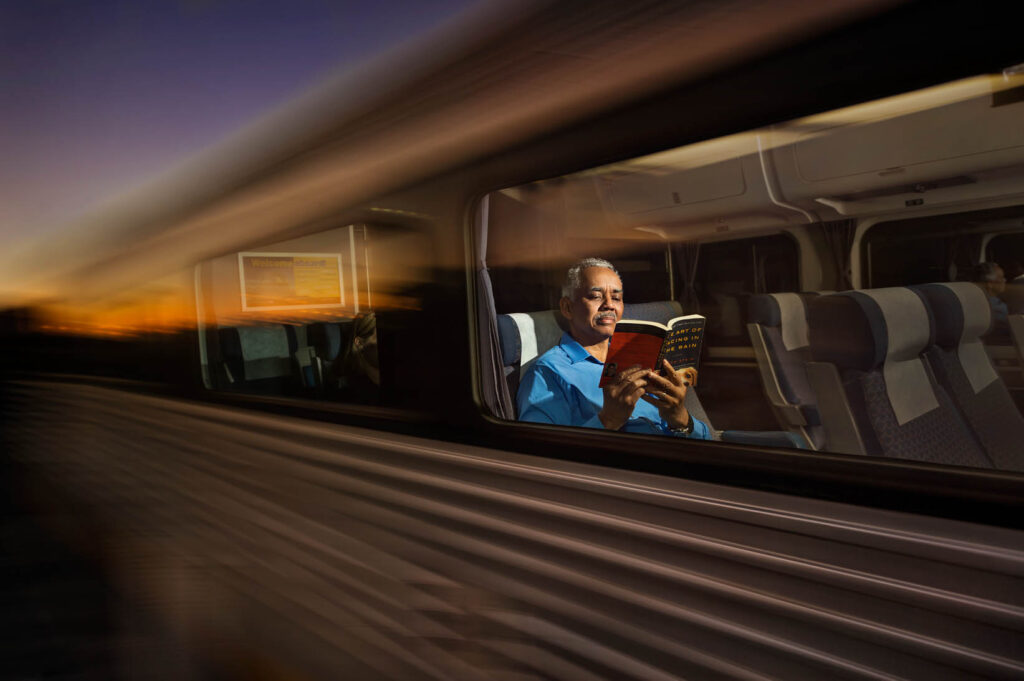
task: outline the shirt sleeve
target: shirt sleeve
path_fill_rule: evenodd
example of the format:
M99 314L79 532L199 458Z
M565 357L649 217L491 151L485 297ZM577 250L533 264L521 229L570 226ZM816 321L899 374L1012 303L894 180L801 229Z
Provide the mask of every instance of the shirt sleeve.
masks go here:
M692 439L710 440L712 439L709 427L703 422L691 416L693 424L692 432L688 437Z
M574 414L570 399L562 380L555 374L542 365L534 365L524 376L517 393L517 404L520 421L595 428L604 428L596 414L586 419Z
M991 302L993 322L1007 323L1009 312L1008 305L1000 299L992 297Z

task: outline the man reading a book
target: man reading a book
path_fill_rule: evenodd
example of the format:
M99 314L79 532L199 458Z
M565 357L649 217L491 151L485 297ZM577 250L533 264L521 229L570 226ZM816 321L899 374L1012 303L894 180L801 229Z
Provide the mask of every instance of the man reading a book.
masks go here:
M568 320L570 330L562 336L560 343L546 352L524 374L517 396L520 420L642 433L711 439L707 425L689 415L684 402L688 387L694 378L693 373L675 372L666 361L661 373L636 366L618 371L614 380L603 388L599 387L610 340L623 311L623 286L617 271L607 260L587 257L569 268L560 303L561 314Z

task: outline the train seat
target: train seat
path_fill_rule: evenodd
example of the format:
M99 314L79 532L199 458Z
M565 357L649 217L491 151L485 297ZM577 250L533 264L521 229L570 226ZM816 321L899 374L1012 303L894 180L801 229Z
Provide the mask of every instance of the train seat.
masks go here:
M816 398L808 380L806 366L810 358L807 319L807 304L819 294L809 293L783 293L754 295L749 299L748 328L764 391L781 427L802 437L811 448L820 449L825 443L825 434L820 422Z
M310 345L315 351L318 357L327 362L332 362L338 357L342 348L347 342L351 324L343 322L316 322L307 326L307 338Z
M934 324L929 310L918 294L904 287L845 292L814 298L807 307L811 361L808 365L808 377L816 396L829 451L874 455L939 463L984 467L993 466L944 389L937 383L923 355L933 342Z
M347 347L351 344L352 328L352 320L343 320L334 322L317 322L309 324L306 328L306 336L321 378Z
M308 327L304 325L287 325L286 331L294 342L291 343L292 353L298 372L298 377L303 387L310 388L316 387L321 383L322 375L321 368L317 360L315 351L309 340L308 333Z
M938 381L949 393L996 468L1011 470L1024 470L1024 454L1019 443L1024 442L1024 420L1005 386L990 361L981 339L991 326L991 309L983 289L969 282L927 284L916 287L931 310L935 321L935 343L926 355Z
M296 350L297 342L286 326L281 324L254 326L226 327L218 329L221 354L228 387L251 392L281 393L295 382L292 353Z
M682 305L676 301L667 300L642 303L626 303L624 307L623 318L656 322L664 324L673 318L683 315Z
M567 322L557 309L540 312L498 315L498 327L505 375L514 401L520 376L539 356L558 343L562 335L567 329ZM686 396L686 407L693 417L707 424L715 439L740 444L805 449L806 445L801 438L789 432L773 431L738 431L734 430L718 431L714 429L695 389L690 389ZM657 301L645 303L628 304L624 306L623 318L658 322L663 323L682 314L682 307L677 301Z
M557 309L527 313L515 313L498 315L498 328L501 345L502 359L506 377L509 381L510 392L514 397L522 373L531 366L539 356L558 343L563 333L568 332L568 323Z

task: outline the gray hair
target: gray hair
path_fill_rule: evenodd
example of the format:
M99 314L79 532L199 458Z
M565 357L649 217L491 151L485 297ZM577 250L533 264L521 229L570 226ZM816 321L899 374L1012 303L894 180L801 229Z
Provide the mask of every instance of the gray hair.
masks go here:
M610 269L618 276L620 276L617 270L609 261L595 257L588 257L580 260L574 264L568 269L565 281L562 288L562 296L571 298L574 292L582 286L581 275L583 270L592 267L598 267Z
M983 262L978 265L975 272L975 280L979 282L994 282L998 281L997 270L1002 268L997 263L989 261L987 262Z

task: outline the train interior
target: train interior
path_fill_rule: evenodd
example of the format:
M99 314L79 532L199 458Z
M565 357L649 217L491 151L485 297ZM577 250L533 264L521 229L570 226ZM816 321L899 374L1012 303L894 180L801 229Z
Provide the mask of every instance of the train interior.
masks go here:
M228 392L328 400L360 404L379 404L381 379L378 345L391 339L379 329L375 311L384 307L392 312L419 307L414 286L427 278L423 271L432 258L430 241L420 232L382 224L350 224L204 261L196 271L197 311L203 382L207 388Z
M982 76L487 193L478 203L473 222L478 294L483 295L481 337L498 351L482 358L500 380L482 382L484 410L514 421L516 389L522 373L567 330L557 307L566 266L586 256L605 257L617 267L625 287L626 317L662 322L685 313L707 317L692 410L726 441L1019 470L1024 462L1011 443L1024 436L1024 278L1024 226L1023 75ZM395 377L415 335L398 320L403 311L423 313L418 287L438 277L438 255L418 214L393 208L383 199L368 220L325 227L205 261L195 269L196 304L203 383L217 391L396 406L406 396ZM955 448L930 440L934 421L960 424L944 441L963 443ZM735 439L737 433L780 435L766 440Z
M627 318L639 312L661 322L682 312L708 317L700 364L700 400L715 429L778 430L796 433L808 448L1020 470L1024 462L1007 443L1024 436L1022 363L1024 278L1011 281L1024 273L1024 126L1024 76L980 77L491 193L485 207L487 261L510 395L513 403L517 376L533 357L559 341L558 297L566 266L584 256L604 257L616 265L624 284ZM969 448L983 452L965 459L877 434L866 422L874 408L863 394L885 390L887 428L906 431L926 404L949 408L965 423ZM823 404L814 390L845 394L841 404ZM530 331L512 322L529 315ZM985 262L998 263L1002 276L988 270ZM928 294L927 284L950 284ZM660 303L641 312L635 304Z
M317 106L323 124L272 122L236 159L215 148L198 173L53 237L26 264L38 305L0 312L0 411L12 632L24 675L87 678L649 679L654 678L1020 678L1023 622L1021 517L1024 414L1024 66L843 108L836 106L986 70L1008 53L1021 62L1009 22L950 3L911 3L877 24L839 11L890 3L568 3L451 44L454 66L436 66L417 48L398 76L355 81L366 93L340 88ZM706 316L697 383L686 404L718 443L519 422L515 399L523 372L567 330L558 308L567 266L590 255L610 260L622 277L626 318L659 321L690 313ZM783 31L797 9L824 22ZM104 668L83 676L83 659Z

